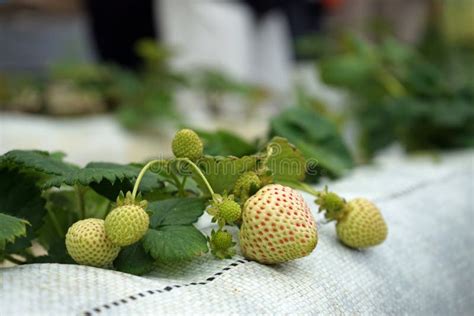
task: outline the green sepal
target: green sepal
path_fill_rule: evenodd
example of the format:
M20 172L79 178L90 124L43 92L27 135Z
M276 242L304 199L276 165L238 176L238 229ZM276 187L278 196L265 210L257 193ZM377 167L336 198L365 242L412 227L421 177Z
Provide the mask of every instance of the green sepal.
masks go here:
M140 207L145 210L146 208L147 210L148 202L142 198L141 193L137 193L139 194L134 198L131 192L127 192L125 195L121 190L115 202L114 208L117 207L128 205L135 205Z
M336 193L327 191L329 187L325 186L324 190L318 193L315 203L319 205L319 212L325 212L325 218L330 221L335 220L339 220L343 218L346 214L348 210L347 209L347 203L345 199L340 197Z

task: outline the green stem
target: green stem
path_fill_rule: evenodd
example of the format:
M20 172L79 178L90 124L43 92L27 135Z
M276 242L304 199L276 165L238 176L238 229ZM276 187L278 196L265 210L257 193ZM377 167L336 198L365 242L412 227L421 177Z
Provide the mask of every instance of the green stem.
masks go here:
M56 217L53 211L52 211L48 209L47 211L48 215L50 218L53 224L53 226L60 237L64 237L65 235L65 234L59 223L59 222Z
M147 170L153 165L157 163L167 162L165 161L167 160L152 160L145 165L140 172L135 183L132 194L132 197L135 198L141 181ZM183 161L189 164L204 182L208 190L211 194L211 196L214 196L214 192L208 181L202 172L192 161L187 158L176 158L175 161ZM177 183L179 184L179 179Z
M76 185L75 188L76 195L79 208L80 219L84 219L86 218L86 214L83 197L83 190L81 186L80 185Z
M187 176L183 176L183 180L179 183L179 192L180 196L184 197L185 195L185 183L186 185Z
M188 163L194 170L199 176L202 179L208 190L211 195L212 196L216 195L215 194L212 188L207 179L200 169L190 160L187 158L176 158L177 161L184 161Z
M320 192L317 190L313 188L307 184L301 181L299 189L316 197L318 197L318 196Z
M171 173L170 174L170 175L174 183L174 184L178 190L179 191L181 191L181 182L175 174Z
M320 193L321 192L313 188L309 185L303 182L292 182L294 181L288 182L282 181L278 181L278 183L303 191L312 195L316 197L318 197Z
M301 189L306 192L316 197L318 197L320 193L320 191L318 191L307 184L305 183L301 183Z
M138 176L133 189L132 195L133 199L135 199L139 186L146 172L152 165L156 163L160 163L164 161L165 160L153 160L149 162L141 169L141 170Z

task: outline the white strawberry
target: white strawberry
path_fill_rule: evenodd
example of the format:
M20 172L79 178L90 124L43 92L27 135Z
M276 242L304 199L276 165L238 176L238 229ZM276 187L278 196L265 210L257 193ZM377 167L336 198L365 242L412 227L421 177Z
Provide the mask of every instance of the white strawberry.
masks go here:
M240 246L245 257L266 264L274 264L292 260L309 255L316 246L318 238L315 220L307 204L299 193L291 188L276 184L271 184L262 188L245 203L242 214L242 224L240 230Z

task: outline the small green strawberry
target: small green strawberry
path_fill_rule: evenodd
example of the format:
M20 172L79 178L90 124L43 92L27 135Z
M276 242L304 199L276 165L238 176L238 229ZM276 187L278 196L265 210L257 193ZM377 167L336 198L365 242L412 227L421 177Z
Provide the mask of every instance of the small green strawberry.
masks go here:
M112 241L106 237L104 220L100 219L91 218L78 221L69 228L66 237L66 247L69 254L78 264L87 265L97 267L105 267L110 266L120 251L120 247L112 243Z
M187 158L193 161L195 161L200 158L203 154L203 144L201 140L197 134L193 130L187 129L182 129L176 133L172 142L172 150L175 157L180 158Z
M211 215L213 216L213 221L218 223L221 228L226 224L230 224L231 225L240 220L241 216L241 208L239 204L234 201L233 195L225 196L227 195L222 196L218 194L215 194L212 201L210 206L207 211Z
M244 204L247 199L261 188L262 183L259 177L256 172L252 171L248 171L239 176L234 186L233 193L236 198L243 204Z
M134 199L129 191L125 197L119 196L116 207L108 214L105 220L105 230L108 237L114 244L121 246L126 246L134 243L141 239L149 228L149 216L146 212L147 202L139 199Z
M363 249L381 244L386 238L388 233L388 229L380 211L375 204L364 198L357 198L347 202L336 194L332 192L328 192L326 188L317 198L316 203L320 205L320 212L325 212L325 217L329 220L336 220L336 231L338 236L342 243L352 248L356 248Z
M209 245L210 243L211 253L219 259L228 259L235 255L235 244L236 244L233 240L232 235L228 231L224 230L220 230L216 231L212 230L210 238L208 236Z
M316 223L307 204L299 193L291 188L276 184L272 184L263 187L245 203L242 214L242 224L240 230L240 246L245 257L266 264L273 264L285 262L309 255L316 246L318 239Z
M231 224L240 219L241 213L241 208L239 204L233 200L231 199L225 199L219 206L219 217L221 217L226 223Z

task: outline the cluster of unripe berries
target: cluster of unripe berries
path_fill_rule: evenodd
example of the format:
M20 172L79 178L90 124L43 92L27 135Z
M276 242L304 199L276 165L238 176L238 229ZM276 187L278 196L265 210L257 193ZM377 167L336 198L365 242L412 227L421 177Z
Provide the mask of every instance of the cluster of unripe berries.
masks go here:
M242 173L236 181L231 195L213 194L207 211L218 225L218 231L213 230L208 238L212 254L219 258L231 258L235 253L235 243L230 232L224 229L225 225L235 225L240 227L239 237L242 254L249 259L268 264L280 263L306 256L314 250L318 241L316 222L310 209L300 193L289 187L278 184L268 184L261 182L258 170ZM141 239L148 229L149 222L145 201L138 202L129 194L124 198L119 198L116 208L108 214L105 220L97 219L86 219L78 222L71 226L66 237L66 245L69 253L74 260L81 264L104 267L111 265L122 247L132 244ZM318 193L316 201L327 220L336 220L336 232L342 243L353 248L366 248L381 244L387 237L387 226L378 208L368 200L361 198L347 201L326 189ZM196 162L203 154L203 143L193 130L185 129L178 132L172 142L172 151L177 158L185 158Z
M128 192L126 197L119 197L117 200L117 205L107 216L105 220L92 218L81 220L73 224L69 229L66 235L66 245L69 255L79 264L101 267L107 267L112 265L112 263L118 255L121 248L133 244L142 238L148 229L149 223L149 217L145 210L146 208L146 201L136 201Z

